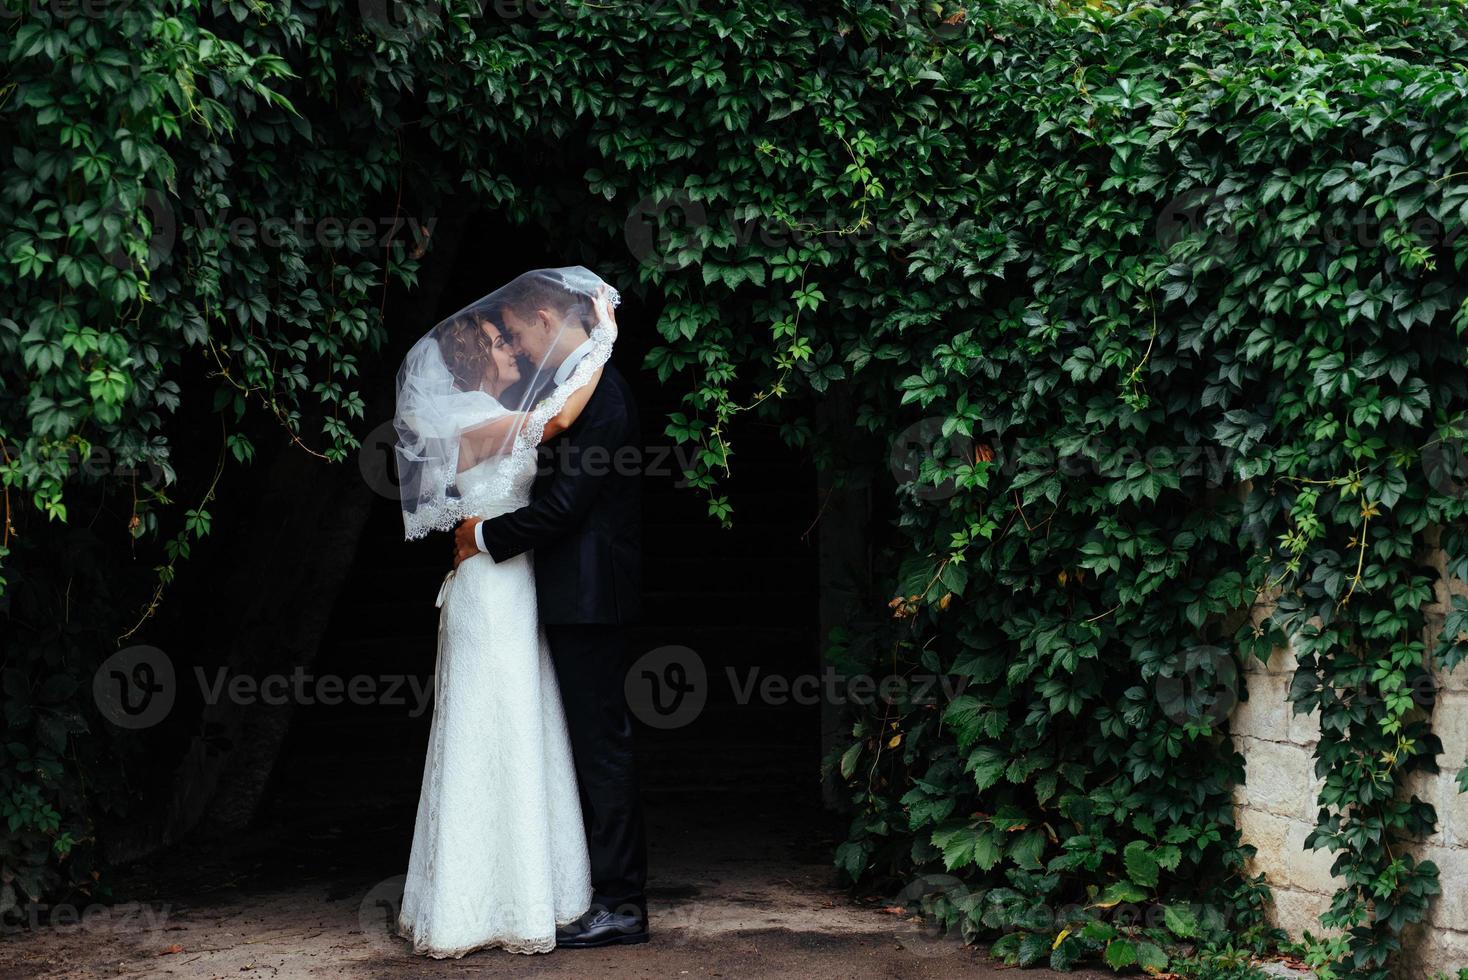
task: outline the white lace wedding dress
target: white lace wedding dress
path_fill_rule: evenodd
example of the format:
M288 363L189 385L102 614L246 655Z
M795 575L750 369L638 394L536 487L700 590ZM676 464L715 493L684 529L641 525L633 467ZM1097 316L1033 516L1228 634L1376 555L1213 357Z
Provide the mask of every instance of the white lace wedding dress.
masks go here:
M499 563L483 553L468 559L447 576L439 595L440 622L431 734L397 933L411 942L414 952L437 958L459 957L479 949L497 947L520 953L548 952L555 947L555 929L587 911L593 894L575 771L557 681L539 620L530 554ZM494 456L459 475L464 512L488 518L526 504L534 466Z

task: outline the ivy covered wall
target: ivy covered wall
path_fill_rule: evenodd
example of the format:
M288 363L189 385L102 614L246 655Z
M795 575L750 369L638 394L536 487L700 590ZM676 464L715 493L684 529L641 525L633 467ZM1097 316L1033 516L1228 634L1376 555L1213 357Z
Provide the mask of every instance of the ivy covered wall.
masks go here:
M1460 578L1467 561L1461 444L1468 383L1464 354L1465 12L1461 3L1244 0L1102 5L999 0L978 7L899 2L495 5L139 0L73 16L38 9L7 23L0 116L0 290L0 417L6 516L1 556L12 599L5 651L4 861L24 895L91 885L83 854L107 810L105 733L87 696L92 670L159 599L212 525L215 490L283 430L299 451L343 460L364 432L364 390L382 369L384 287L409 288L434 249L425 218L478 205L542 227L567 255L665 303L649 368L689 392L667 433L698 448L692 479L716 520L738 519L717 486L748 416L768 419L839 474L841 441L812 407L839 387L863 429L886 441L934 431L896 486L902 545L887 556L890 629L832 638L831 658L867 671L929 671L969 681L947 704L882 704L858 719L830 765L847 782L855 820L835 859L852 879L934 884L923 905L1018 961L1160 967L1180 939L1264 940L1264 890L1248 872L1231 800L1245 769L1215 706L1240 664L1290 641L1299 659L1289 699L1321 717L1315 825L1302 846L1328 851L1341 882L1326 918L1345 938L1315 952L1355 976L1380 977L1441 886L1437 868L1394 842L1432 832L1439 814L1410 790L1442 750L1417 681L1463 657L1468 612L1455 603L1431 652L1421 637L1434 577L1416 555L1434 533ZM85 514L96 541L142 556L128 571L55 544ZM219 428L210 451L173 456L178 427L204 418ZM73 628L67 586L94 580L85 629ZM1262 591L1276 597L1268 617L1239 619Z

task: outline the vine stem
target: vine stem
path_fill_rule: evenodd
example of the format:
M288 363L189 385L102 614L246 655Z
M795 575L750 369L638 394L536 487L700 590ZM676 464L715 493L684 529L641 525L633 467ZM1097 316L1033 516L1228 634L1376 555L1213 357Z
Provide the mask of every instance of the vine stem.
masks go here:
M160 606L169 576L162 574L166 568L170 573L177 562L177 554L169 560L168 565L160 568L159 580L152 597L139 619L130 629L117 638L116 642L120 644L131 638L155 613ZM222 440L216 469L208 489L199 503L200 510L212 502L225 467L228 441L223 418L221 417Z
M212 338L206 338L211 355L219 370L210 373L211 377L221 377L238 391L246 396L258 393L261 402L268 407L281 424L292 443L310 455L322 460L330 461L326 455L305 444L296 433L294 428L281 410L276 398L264 396L264 388L248 386L239 382L231 375L228 367L224 362Z
M1362 522L1358 530L1357 539L1358 565L1347 592L1338 602L1335 609L1339 610L1346 605L1363 579L1364 560L1367 546L1367 532L1370 518L1375 511L1376 505L1366 501L1363 494L1361 512ZM1327 479L1287 476L1280 479L1298 484L1334 487L1360 483L1360 469L1355 469L1346 477L1335 477ZM1278 588L1293 571L1287 567L1275 581L1269 583L1270 588ZM1289 564L1292 564L1298 560L1304 549L1303 544Z
M1359 531L1358 564L1347 593L1337 604L1337 609L1343 608L1353 595L1363 578L1364 559L1366 551L1367 539L1367 530L1373 507L1362 506L1362 523Z
M10 483L6 481L3 488L3 537L0 537L0 548L8 548L12 537L16 535L12 522L12 506L10 490ZM0 440L0 454L6 466L10 465L13 461L8 449L3 440Z
M730 475L728 444L723 436L724 425L736 415L756 408L766 400L784 390L784 385L794 367L795 361L793 357L783 368L768 388L757 394L749 404L723 408L716 412L716 420L709 436L709 442L718 444L720 463L726 477ZM804 312L797 302L790 340L792 347L798 340L800 319ZM801 277L796 293L800 293L804 289L810 261L802 269Z
M862 197L858 200L860 212L854 223L842 228L822 228L812 222L804 223L792 222L786 219L785 224L789 230L809 233L820 236L845 236L864 229L870 224L868 217L868 202L871 197L871 183L863 181ZM862 167L862 162L857 156L849 141L843 136L837 135L855 166Z
M1152 325L1147 346L1140 360L1129 373L1124 383L1135 392L1138 383L1138 379L1149 361L1151 352L1157 336L1158 328L1156 306L1148 295L1148 305L1152 314Z
M726 478L731 475L728 444L723 436L724 424L736 415L756 408L766 400L783 392L785 383L792 372L797 358L793 358L781 368L774 381L766 390L757 394L748 405L719 408L707 444L716 443L719 450L720 465ZM860 212L855 223L843 228L825 229L811 224L804 226L781 215L786 227L793 231L813 231L819 235L849 235L868 226L868 202L872 196L872 183L862 161L858 157L849 140L838 134L838 138L861 175L862 193L859 200ZM797 299L796 310L789 341L793 349L799 339L799 324L804 311ZM802 268L796 295L800 294L804 289L812 259L808 259Z
M398 146L398 168L396 194L394 209L394 218L395 222L401 219L403 186L402 173L404 155L402 131L400 127L394 132ZM391 246L388 246L384 268L383 281L378 313L380 319L385 318L391 258Z

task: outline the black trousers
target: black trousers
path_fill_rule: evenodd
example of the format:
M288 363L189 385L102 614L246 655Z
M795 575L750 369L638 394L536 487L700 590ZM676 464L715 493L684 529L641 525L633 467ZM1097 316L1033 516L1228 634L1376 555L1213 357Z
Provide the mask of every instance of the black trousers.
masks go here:
M589 852L594 904L614 911L634 905L645 917L646 849L644 823L635 768L631 717L624 694L627 642L623 626L606 624L546 625L546 630L565 711L576 769Z

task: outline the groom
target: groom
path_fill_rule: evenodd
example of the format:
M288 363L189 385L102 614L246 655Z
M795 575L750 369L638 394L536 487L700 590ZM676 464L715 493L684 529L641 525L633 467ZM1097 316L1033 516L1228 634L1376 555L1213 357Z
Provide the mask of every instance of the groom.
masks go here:
M580 790L594 892L591 908L580 920L557 930L558 947L583 948L647 942L645 833L634 765L631 720L624 694L625 626L640 613L640 492L637 474L615 464L620 450L641 445L636 408L626 379L609 363L577 421L543 446L529 505L490 520L464 520L455 533L456 564L482 550L498 563L532 550L540 613L550 646L566 716ZM556 371L550 385L562 383L593 344L572 316L573 296L544 281L530 280L489 313L516 353Z

